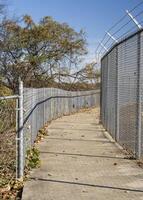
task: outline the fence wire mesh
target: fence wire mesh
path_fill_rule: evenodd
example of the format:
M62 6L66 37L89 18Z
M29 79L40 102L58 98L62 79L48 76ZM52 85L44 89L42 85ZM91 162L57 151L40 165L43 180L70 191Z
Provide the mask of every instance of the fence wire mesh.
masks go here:
M16 177L16 100L12 98L10 99L6 99L0 100L0 188L7 184L11 183Z
M143 127L142 113L143 113L143 59L143 30L141 30L131 35L118 43L111 48L108 53L105 54L101 61L102 82L101 89L101 119L104 126L110 133L112 136L114 138L131 153L138 158L143 156L143 129L140 127Z

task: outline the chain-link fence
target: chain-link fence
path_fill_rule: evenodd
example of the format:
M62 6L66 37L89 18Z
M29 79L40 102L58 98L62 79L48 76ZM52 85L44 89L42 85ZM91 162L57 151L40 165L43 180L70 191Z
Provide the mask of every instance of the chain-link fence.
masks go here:
M16 132L16 114L17 110L16 107L17 103L16 102L17 97L15 96L10 96L8 97L0 97L0 188L4 186L5 185L10 184L16 177Z
M97 106L99 106L100 98L100 92L98 91L78 91L74 92L53 88L41 88L37 89L31 88L24 88L24 142L24 160L25 158L26 150L30 148L33 144L36 138L39 129L41 128L48 122L59 117L75 112L82 108L87 108Z
M23 88L23 84L24 83L20 82L19 87L19 94L14 96L0 97L0 188L6 185L8 185L14 180L23 176L24 172L26 153L33 145L36 138L39 130L48 122L59 117L75 112L82 108L86 108L90 107L99 106L100 92L98 91L82 91L72 92L54 88L41 88L37 89L31 88Z
M101 61L102 84L101 87L101 120L103 124L107 131L111 134L113 138L117 141L126 149L130 152L136 157L140 158L143 154L143 119L142 115L143 111L143 30L141 30L115 44L104 56Z

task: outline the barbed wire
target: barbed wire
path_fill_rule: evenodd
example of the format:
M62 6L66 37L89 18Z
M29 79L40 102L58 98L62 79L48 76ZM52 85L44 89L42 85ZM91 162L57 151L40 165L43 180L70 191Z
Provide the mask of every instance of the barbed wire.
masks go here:
M134 21L134 19L136 20L139 26L143 27L143 19L142 21L143 13L143 1L142 1L137 4L131 9L128 11L124 11L126 12L124 16L120 18L117 22L106 31L103 37L99 43L95 51L96 56L100 59L114 44L120 41L131 34L140 29ZM133 18L132 18L128 15L131 14Z

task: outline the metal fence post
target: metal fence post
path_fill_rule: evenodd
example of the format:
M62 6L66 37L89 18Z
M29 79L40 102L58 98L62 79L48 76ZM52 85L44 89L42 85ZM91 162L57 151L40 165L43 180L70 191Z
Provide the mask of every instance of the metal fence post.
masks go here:
M142 134L141 131L141 74L142 76L141 71L140 61L141 45L141 33L139 33L138 36L138 43L137 58L138 75L138 77L137 82L138 80L137 87L137 104L138 108L136 109L138 109L137 124L137 139L136 143L137 147L136 149L137 153L135 154L137 154L137 158L140 159L141 155L141 140L142 136L140 135Z
M22 178L24 171L24 150L23 146L24 148L23 132L23 82L21 81L19 81L19 91L18 106L18 142L17 146L18 144L17 152L18 150L17 154L18 158L17 157L18 167L17 171L18 175L17 173L17 178Z
M115 135L115 139L118 143L120 138L119 131L119 76L118 61L118 45L116 48L116 122Z
M18 97L16 100L16 179L18 179Z
M102 99L103 101L102 96L102 94L103 90L102 92L103 87L102 89L103 85L102 87L103 76L102 78L103 74L103 67L101 63L101 70L100 68L101 72L101 77L100 90L100 114L99 123L100 123L104 122L102 120L102 113L103 115L102 111L103 107L102 106Z

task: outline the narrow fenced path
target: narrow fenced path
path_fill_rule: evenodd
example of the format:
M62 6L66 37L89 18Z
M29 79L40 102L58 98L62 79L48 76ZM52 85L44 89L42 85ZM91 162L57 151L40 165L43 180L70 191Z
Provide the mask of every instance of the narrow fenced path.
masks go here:
M114 142L103 129L102 125L99 125L99 109L92 109L69 116L65 116L52 122L48 129L48 136L41 142L39 146L41 158L41 167L32 171L30 179L26 183L23 192L23 200L108 200L143 200L143 169L138 166L135 160L131 160L127 154L120 148Z

